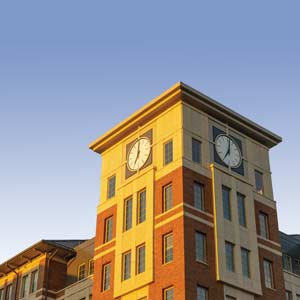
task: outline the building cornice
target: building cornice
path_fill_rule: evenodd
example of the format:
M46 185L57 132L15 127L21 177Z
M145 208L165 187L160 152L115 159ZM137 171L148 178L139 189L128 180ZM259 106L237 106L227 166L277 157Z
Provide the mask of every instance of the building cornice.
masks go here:
M90 149L100 154L129 134L133 132L163 111L164 111L179 101L182 101L191 105L201 110L224 123L250 137L269 148L271 148L282 141L281 137L268 130L245 117L226 107L220 103L207 96L180 81L160 95L119 124L97 139L89 145Z

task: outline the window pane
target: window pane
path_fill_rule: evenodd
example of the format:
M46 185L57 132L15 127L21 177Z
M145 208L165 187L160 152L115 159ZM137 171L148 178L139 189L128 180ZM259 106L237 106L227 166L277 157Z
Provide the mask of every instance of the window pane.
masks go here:
M291 291L287 291L285 292L286 300L292 300L292 292Z
M296 259L295 258L294 265L294 270L293 270L295 274L300 275L300 260Z
M94 273L94 261L95 260L91 259L89 261L89 275L95 274Z
M244 227L246 227L246 219L245 202L245 196L239 193L237 193L238 209L239 224Z
M269 238L268 223L268 219L267 215L261 212L259 214L260 233L260 235L265 238L267 239Z
M102 277L103 276L102 278L103 282L103 291L109 290L110 288L110 283L111 269L111 265L109 264L107 264L103 266L103 270L102 275L103 273Z
M228 271L234 272L234 245L228 242L225 242L225 249L226 263L226 267Z
M21 295L21 298L23 298L27 296L28 295L29 287L29 277L30 276L26 275L22 277Z
M249 250L242 248L241 249L242 266L242 268L243 276L249 278L250 278L250 266L249 257L250 253Z
M0 289L0 300L4 300L4 289Z
M123 255L123 280L126 280L130 278L131 276L131 252L129 252Z
M167 234L169 235L164 236L164 263L168 263L172 261L173 261L173 235L171 234Z
M291 257L289 255L285 254L283 254L283 269L287 271L290 271L291 273L292 269L292 264Z
M174 289L172 288L168 288L170 289L166 289L164 292L164 300L174 300Z
M231 221L231 215L230 198L230 189L224 186L222 186L222 192L223 208L223 212L224 218L230 221Z
M6 300L12 300L12 284L11 284L7 286L6 289Z
M138 223L142 223L143 222L146 220L146 190L140 192L138 196Z
M85 264L83 264L79 266L78 271L78 280L81 280L85 278Z
M126 231L132 228L132 198L128 198L130 199L125 200L125 222L124 227L125 231Z
M203 185L197 182L194 182L194 204L195 208L196 208L200 210L204 210L204 189Z
M164 212L167 211L172 208L172 186L171 184L165 187L164 188Z
M206 262L206 235L202 233L198 232L196 234L196 259L197 261Z
M114 218L110 217L105 220L105 242L107 242L111 240L112 240L112 236L113 234L112 229L113 223L113 219Z
M145 272L145 247L144 245L139 247L138 248L138 252L137 250L138 256L138 261L137 272L138 274L144 272Z
M273 280L273 274L272 263L266 260L265 259L263 263L264 267L264 272L265 282L265 286L268 288L272 288L274 287Z
M170 141L164 145L164 161L165 165L173 161L173 143L174 142Z
M111 198L115 196L115 188L116 180L116 176L113 176L109 178L108 183L108 198Z
M36 270L32 272L31 275L31 285L30 292L32 293L36 291L37 290L38 276L38 270Z
M255 171L255 187L257 192L261 194L263 194L264 190L263 192L263 174L260 172L256 170Z
M207 300L208 298L208 291L207 289L200 286L198 286L197 289L197 300Z
M193 162L200 163L201 161L201 142L195 139L192 139L192 158Z

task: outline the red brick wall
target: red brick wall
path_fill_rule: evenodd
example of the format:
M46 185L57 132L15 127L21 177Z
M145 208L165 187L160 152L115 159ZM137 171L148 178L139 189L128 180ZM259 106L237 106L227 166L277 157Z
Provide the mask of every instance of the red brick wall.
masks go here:
M282 264L282 257L265 249L259 248L259 259L260 265L261 281L263 296L259 297L255 297L256 300L281 300L285 299L285 290L283 273ZM264 277L263 262L264 258L272 262L273 264L273 269L274 281L275 289L270 289L265 287Z

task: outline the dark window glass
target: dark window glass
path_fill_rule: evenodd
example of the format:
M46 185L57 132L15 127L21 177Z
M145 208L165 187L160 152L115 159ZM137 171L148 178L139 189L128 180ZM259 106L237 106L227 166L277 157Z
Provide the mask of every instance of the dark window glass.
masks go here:
M283 256L283 269L287 271L292 272L292 260L290 256L284 253Z
M200 210L204 210L204 189L203 185L197 182L194 182L194 204L195 208L196 208Z
M173 161L173 142L172 140L168 142L164 145L164 163L165 165L168 164Z
M111 198L115 196L115 192L116 180L116 176L113 176L109 178L108 181L108 198Z
M112 216L108 218L105 221L105 238L104 242L110 242L108 241L112 240L113 231L112 230L113 222L113 218Z
M128 198L130 199L125 200L125 217L124 230L126 231L132 228L132 198Z
M168 185L163 188L163 198L164 196L163 211L165 212L172 208L172 184L170 184Z
M234 245L232 243L226 242L225 243L225 249L226 265L227 271L234 272L235 269L234 264Z
M223 214L224 218L230 221L231 221L231 213L230 196L230 189L228 187L224 186L222 186L222 191L223 209Z
M239 224L244 227L246 227L246 219L245 202L245 196L239 193L237 193L238 210Z
M124 254L123 255L123 280L126 280L130 278L131 276L131 252L129 252Z
M243 276L249 278L250 278L250 251L246 249L242 248L241 249L241 254L242 264L242 268Z
M206 235L202 233L198 232L196 232L195 241L196 239L196 259L197 261L206 262Z
M268 221L268 217L265 213L261 212L259 214L260 235L264 238L269 239Z
M255 170L255 184L256 192L260 193L258 194L262 194L264 193L263 180L263 173L259 172L260 171Z
M197 300L208 300L208 289L201 286L197 286Z
M137 248L137 272L138 274L141 273L145 272L145 245L143 245Z
M200 163L201 161L201 142L195 139L192 139L192 158L193 162Z
M146 190L142 190L138 195L138 220L137 222L138 224L144 222L146 219Z

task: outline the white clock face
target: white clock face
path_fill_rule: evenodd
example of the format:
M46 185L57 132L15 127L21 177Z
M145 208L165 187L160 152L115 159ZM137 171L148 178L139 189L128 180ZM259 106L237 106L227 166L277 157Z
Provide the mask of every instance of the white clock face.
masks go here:
M127 164L128 168L132 171L136 171L142 167L146 162L150 154L151 150L151 144L149 139L145 137L141 137L143 138L138 139L132 146L128 154L127 160Z
M217 136L215 141L215 145L216 151L220 159L228 166L232 168L236 168L240 166L242 161L242 157L240 149L238 145L233 139L226 135L222 134L218 136Z

